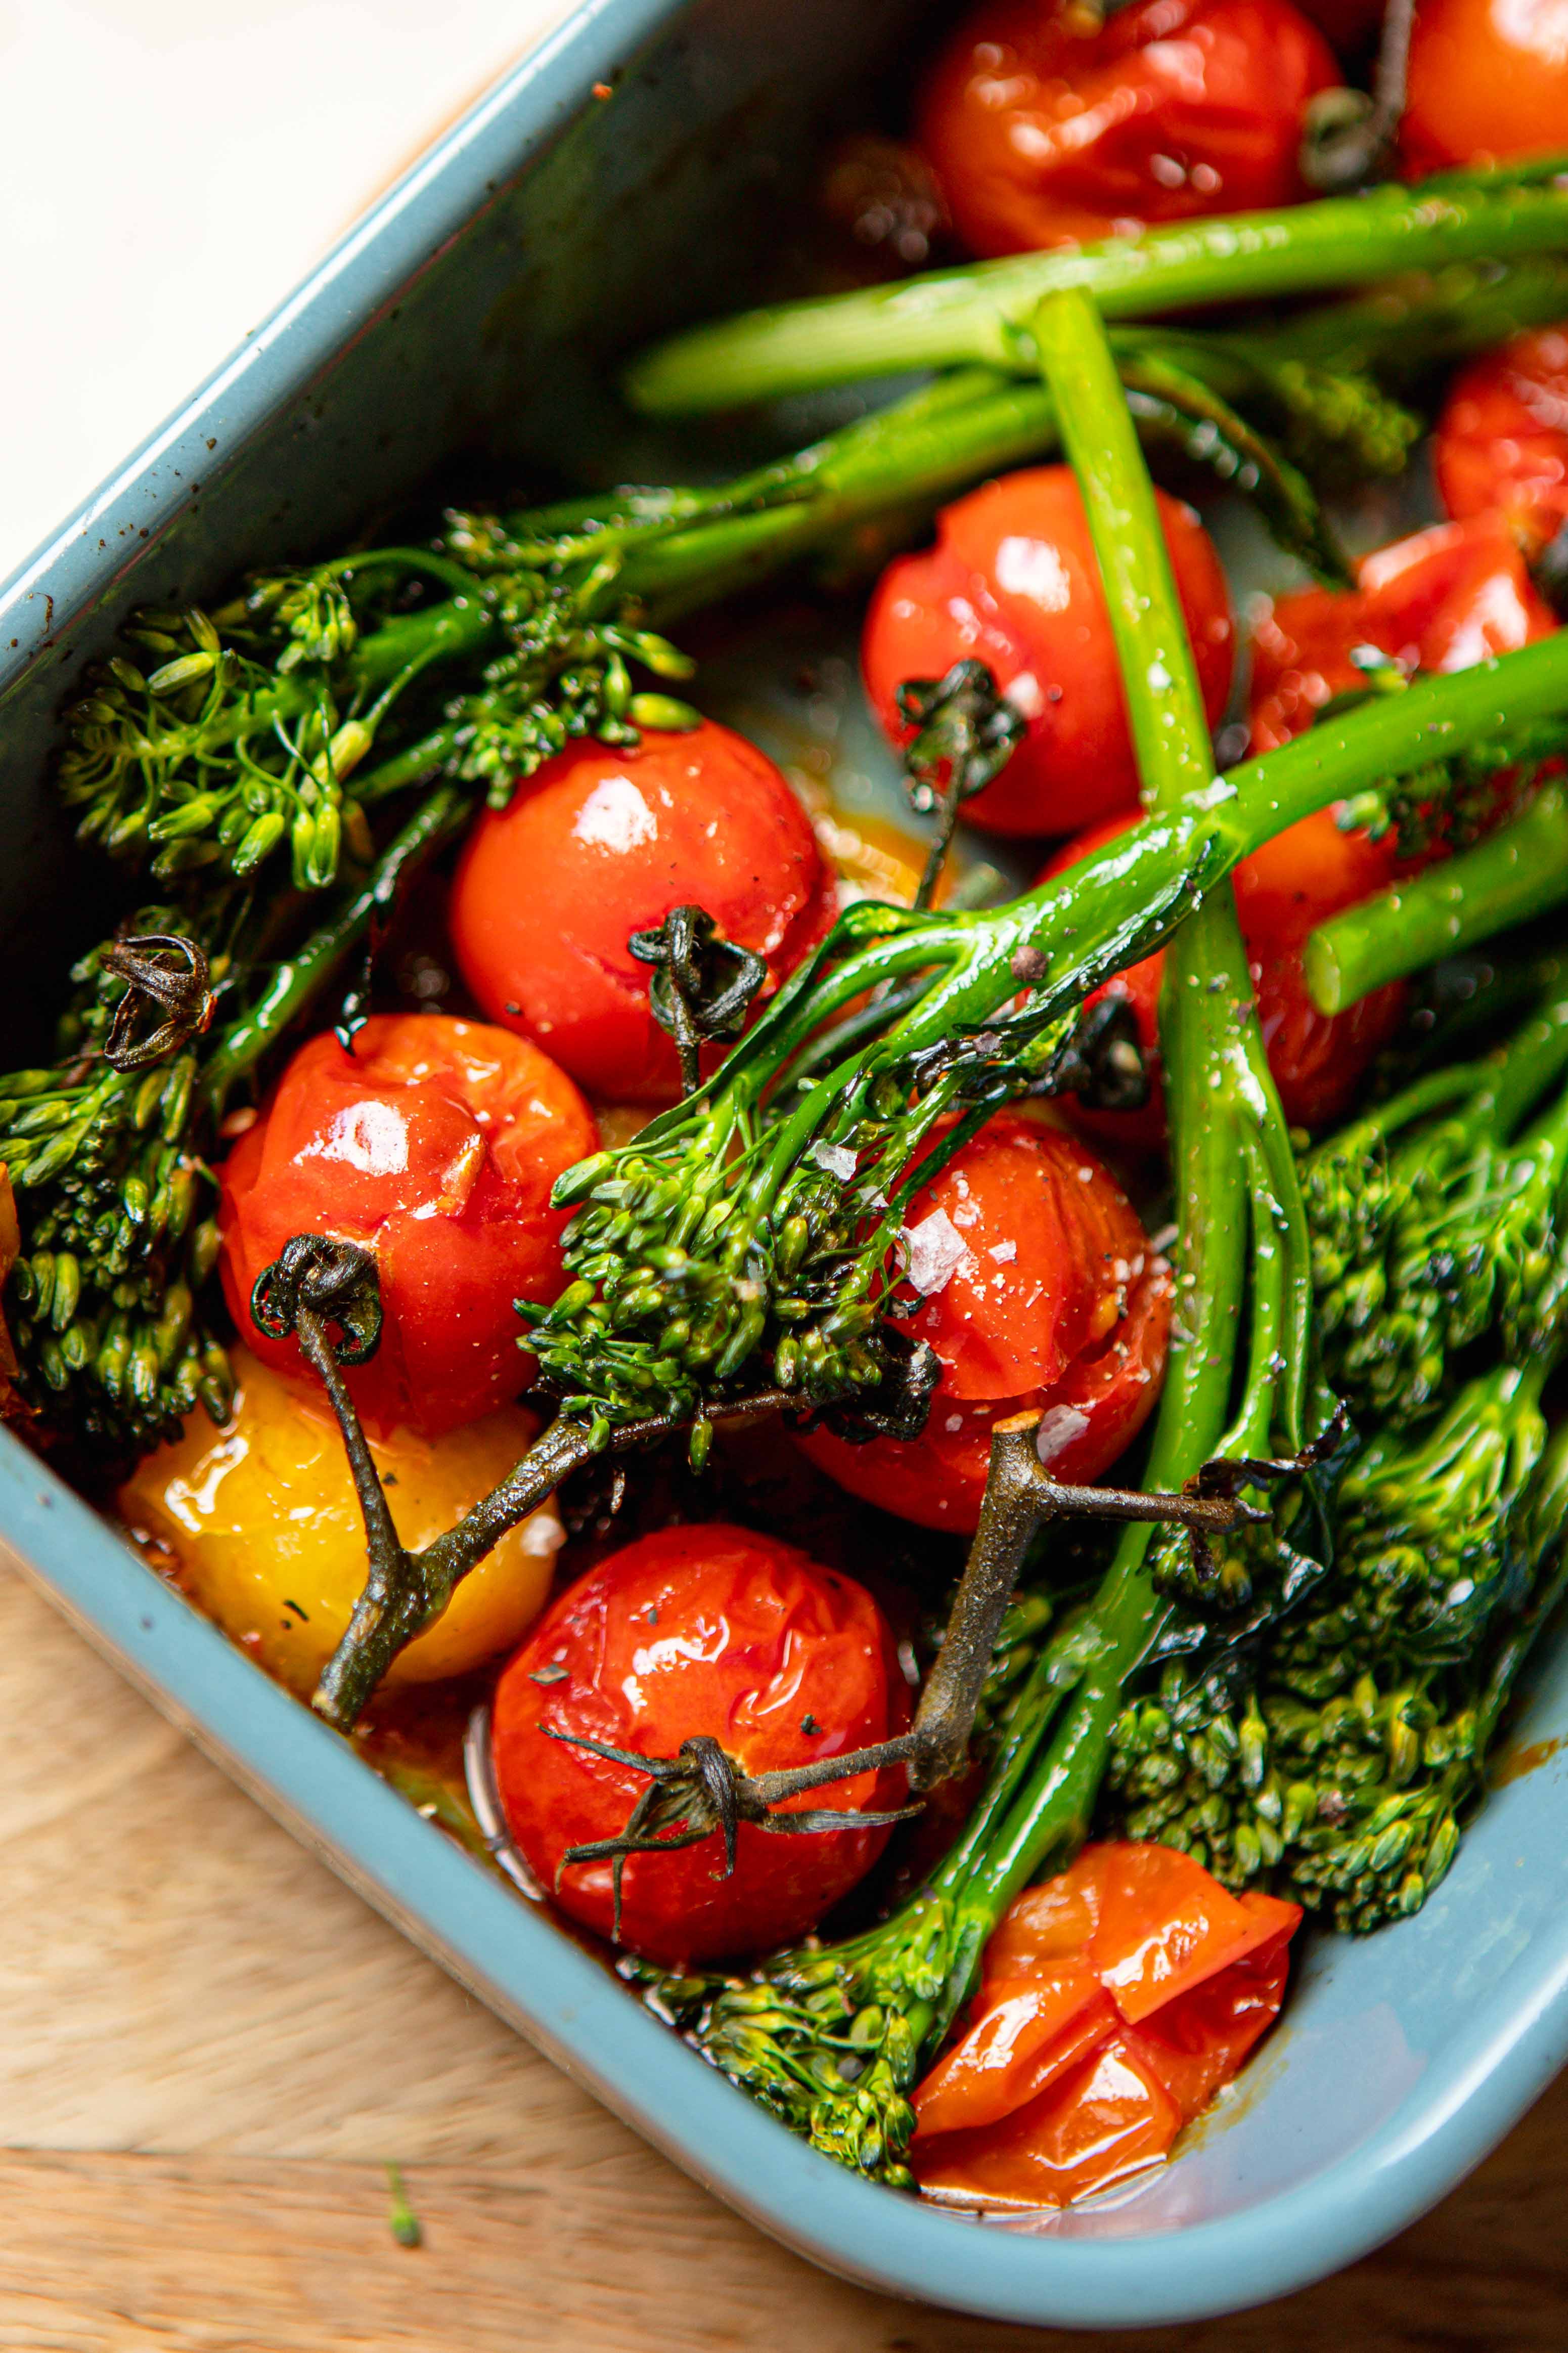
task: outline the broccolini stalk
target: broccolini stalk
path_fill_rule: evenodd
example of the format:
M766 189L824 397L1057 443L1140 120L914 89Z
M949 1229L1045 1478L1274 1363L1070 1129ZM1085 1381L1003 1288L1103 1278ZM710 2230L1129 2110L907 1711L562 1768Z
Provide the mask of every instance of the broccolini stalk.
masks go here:
M296 888L324 888L335 878L344 839L363 860L371 854L366 813L393 793L441 777L501 806L520 781L574 737L635 743L638 730L694 723L687 706L633 687L638 666L664 680L687 677L693 666L647 624L708 601L792 559L868 514L942 493L1051 446L1053 425L1041 392L974 370L719 489L635 491L505 519L454 514L436 546L377 548L259 582L216 614L142 612L128 634L128 650L100 668L69 716L74 734L58 779L83 838L151 866L160 881L195 872L248 876L287 843Z
M1305 1195L1311 1229L1320 1329L1334 1380L1352 1404L1394 1423L1418 1418L1441 1400L1450 1385L1450 1362L1483 1334L1499 1328L1510 1360L1524 1364L1555 1348L1564 1290L1563 1200L1568 1183L1568 1092L1558 1092L1523 1135L1515 1135L1533 1103L1561 1084L1568 1064L1568 1004L1558 989L1504 1048L1485 1060L1431 1075L1351 1124L1311 1154L1305 1166Z
M202 1293L218 1252L208 1154L231 1091L328 985L405 871L449 836L464 814L461 794L442 786L412 817L360 883L343 886L322 923L280 961L258 961L275 926L242 884L207 894L196 906L144 909L118 938L78 966L80 991L58 1065L0 1079L0 1155L16 1194L24 1243L8 1284L7 1313L19 1361L17 1391L44 1430L71 1436L114 1458L142 1451L171 1433L198 1401L221 1420L230 1392L226 1355L205 1316ZM181 963L175 948L190 956L184 989L168 987Z
M1393 185L1279 211L1184 221L1070 252L1031 254L938 272L870 290L778 306L687 332L650 349L627 372L626 387L635 406L655 415L692 414L904 370L977 362L1028 374L1042 364L1035 315L1043 298L1058 289L1082 288L1110 319L1144 318L1215 303L1280 300L1474 259L1497 262L1568 248L1568 195L1552 184L1564 161L1555 156L1494 172L1445 174L1413 187Z
M887 1922L843 1946L776 1957L750 1981L657 1980L651 1998L688 2027L710 2059L829 2155L886 2180L905 2181L910 2088L970 1989L985 1941L1011 1898L1047 1865L1063 1862L1086 1833L1128 1683L1155 1645L1172 1609L1145 1566L1149 1525L1128 1525L1100 1592L1053 1637L1016 1700L977 1813L928 1887ZM1163 1025L1181 1223L1180 1284L1172 1353L1147 1473L1151 1491L1192 1486L1221 1444L1300 1446L1309 1414L1310 1297L1305 1231L1286 1130L1261 1049L1234 905L1219 892L1177 932L1169 952ZM1086 297L1062 294L1045 306L1037 327L1068 450L1082 484L1121 659L1135 746L1154 818L1206 786L1212 762L1192 659L1154 504L1102 326ZM1007 1449L1028 1441L1022 1425L1002 1425L994 1440L989 1513ZM1256 1290L1246 1356L1239 1344L1249 1262ZM1232 1385L1243 1365L1243 1405L1233 1418ZM1283 1465L1242 1464L1256 1482Z
M1303 969L1313 1002L1324 1014L1342 1011L1370 992L1555 908L1568 897L1568 790L1556 781L1546 785L1521 815L1456 856L1330 919L1308 937ZM1552 757L1562 749L1563 732L1549 722L1534 743L1520 744L1528 765ZM1508 765L1500 753L1489 765Z

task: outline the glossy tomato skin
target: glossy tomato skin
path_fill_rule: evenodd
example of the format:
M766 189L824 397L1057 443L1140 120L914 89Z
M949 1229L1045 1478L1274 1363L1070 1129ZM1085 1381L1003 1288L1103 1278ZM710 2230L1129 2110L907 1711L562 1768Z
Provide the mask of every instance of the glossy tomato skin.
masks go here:
M1064 2206L1169 2153L1178 2133L1235 2074L1279 2012L1287 1983L1289 1942L1302 1918L1301 1907L1251 1890L1237 1898L1184 1853L1152 1843L1118 1841L1086 1847L1069 1870L1017 1897L988 1943L968 2021L912 2095L918 2126L910 2161L926 2192L960 2202L1023 2207Z
M977 1524L994 1421L1035 1405L1044 1406L1040 1449L1053 1473L1068 1482L1095 1478L1126 1448L1152 1408L1163 1375L1170 1314L1169 1275L1121 1189L1093 1153L1061 1131L1003 1112L915 1198L907 1219L913 1230L939 1213L966 1253L936 1294L927 1298L904 1328L932 1345L942 1367L923 1436L910 1442L880 1438L858 1446L821 1431L799 1440L810 1458L852 1493L928 1527L967 1533Z
M1433 449L1439 489L1450 516L1462 520L1497 511L1534 547L1545 543L1568 519L1568 323L1530 331L1473 362L1457 376L1437 424Z
M175 1564L179 1587L260 1665L307 1699L348 1625L366 1577L363 1525L340 1431L322 1392L304 1394L241 1345L231 1352L237 1388L229 1423L218 1431L202 1410L188 1417L181 1434L142 1460L117 1498L121 1516L134 1532L155 1539ZM552 1502L508 1532L455 1591L447 1608L392 1662L385 1688L438 1682L470 1672L515 1647L545 1602L563 1532ZM443 1534L509 1474L539 1430L528 1410L509 1406L430 1440L400 1428L373 1448L402 1543L416 1551Z
M720 1524L670 1528L640 1539L607 1559L560 1596L506 1668L496 1693L491 1731L497 1782L510 1829L537 1875L571 1915L608 1936L615 1915L610 1863L559 1865L567 1847L617 1835L648 1785L647 1777L548 1736L567 1733L650 1757L674 1757L686 1738L709 1735L751 1774L794 1767L879 1742L906 1729L910 1706L889 1626L866 1589L787 1545L736 1526ZM667 1855L628 1857L624 1873L621 1937L633 1950L674 1967L733 1957L802 1937L865 1873L888 1841L885 1828L786 1835L741 1826L734 1873L724 1878L720 1838ZM878 1810L904 1802L902 1771L857 1774L802 1797L799 1807Z
M1401 128L1401 153L1415 173L1552 152L1563 146L1568 118L1568 8L1563 0L1419 0L1410 49L1407 100Z
M1017 471L983 487L942 512L934 548L897 559L881 577L868 611L862 644L863 674L868 696L889 740L901 745L910 732L898 715L897 690L908 679L940 678L957 660L973 658L985 663L1027 720L1027 732L997 780L964 805L965 821L1002 835L1060 834L1137 804L1138 786L1119 666L1080 492L1068 467L1052 466ZM1236 646L1225 576L1212 543L1192 509L1159 491L1156 495L1211 724L1224 710Z
M936 168L960 235L976 255L994 256L1134 234L1146 224L1290 204L1307 194L1297 167L1303 110L1311 96L1342 78L1323 36L1286 0L1135 0L1101 23L1067 0L981 0L938 57L917 104L917 137Z
M1251 709L1253 751L1270 751L1310 725L1324 702L1365 681L1350 656L1356 647L1370 644L1411 670L1455 671L1535 641L1556 629L1556 617L1533 586L1515 533L1501 513L1486 512L1411 535L1365 557L1357 567L1357 586L1345 593L1314 588L1279 599L1255 630Z
M1397 870L1392 848L1360 832L1344 833L1329 809L1302 819L1239 864L1235 876L1236 898L1263 1037L1285 1116L1293 1124L1314 1128L1343 1114L1371 1061L1397 1029L1406 995L1401 983L1378 991L1335 1017L1320 1014L1307 992L1301 953L1309 933L1327 918L1385 888ZM1089 1000L1115 995L1131 1005L1152 1086L1149 1103L1133 1113L1074 1109L1078 1123L1108 1141L1146 1149L1158 1148L1164 1137L1165 1117L1159 1049L1159 998L1164 971L1162 951L1116 976ZM1068 845L1041 876L1042 881L1095 850L1133 821L1126 818L1090 830Z
M490 1019L533 1039L589 1091L614 1101L669 1102L679 1092L676 1050L649 1011L649 969L630 955L628 935L656 926L682 903L704 907L725 936L767 958L770 993L827 930L837 911L836 888L804 810L773 763L742 735L709 721L686 733L647 733L639 746L617 750L589 742L570 746L520 786L508 808L481 818L459 863L447 912L452 942L465 981Z
M384 1324L377 1355L345 1376L362 1414L376 1437L406 1428L430 1439L511 1401L531 1376L514 1300L552 1300L563 1281L560 1238L566 1219L548 1205L554 1178L597 1146L594 1119L574 1082L532 1044L487 1025L429 1014L373 1016L346 1051L331 1031L311 1039L292 1059L257 1122L237 1143L219 1171L223 1284L231 1313L255 1355L313 1395L318 1386L295 1341L272 1341L253 1327L248 1306L254 1282L294 1234L323 1233L368 1244L376 1254Z

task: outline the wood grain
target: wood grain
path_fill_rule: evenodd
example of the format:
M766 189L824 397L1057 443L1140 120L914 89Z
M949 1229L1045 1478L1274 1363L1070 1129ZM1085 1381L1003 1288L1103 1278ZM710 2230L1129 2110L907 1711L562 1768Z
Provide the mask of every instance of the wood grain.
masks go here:
M1065 2353L1105 2340L1009 2329L902 2306L829 2280L725 2212L531 2052L375 1918L169 1730L26 1588L0 1575L0 1708L12 1739L0 1816L0 2346L8 2353L1014 2353L1048 2344ZM1121 2337L1130 2353L1559 2353L1568 2336L1568 2078L1436 2215L1346 2275L1281 2305L1207 2327ZM405 2251L390 2236L384 2160L401 2162L426 2243Z

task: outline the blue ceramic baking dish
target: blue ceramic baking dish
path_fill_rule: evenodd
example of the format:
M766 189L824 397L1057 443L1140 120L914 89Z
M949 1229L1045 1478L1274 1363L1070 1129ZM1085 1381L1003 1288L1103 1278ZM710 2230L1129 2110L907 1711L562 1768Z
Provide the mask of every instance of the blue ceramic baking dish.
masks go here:
M9 1436L0 1436L0 1547L90 1639L267 1807L475 1992L700 2180L765 2230L837 2273L900 2294L1021 2322L1111 2327L1190 2320L1279 2295L1357 2257L1441 2197L1488 2151L1568 2057L1568 1850L1560 1767L1548 1764L1496 1794L1440 1891L1419 1917L1363 1942L1321 1939L1310 1953L1281 2031L1193 2146L1160 2175L1039 2226L982 2226L854 2179L792 2138L651 2020L590 1957L447 1841L153 1576L92 1511ZM42 943L53 959L98 935L89 875L42 783L58 704L132 605L204 595L245 565L330 543L454 451L480 443L512 458L565 448L593 411L601 355L698 311L741 300L797 159L858 82L897 58L919 9L887 0L592 0L420 162L307 282L0 594L0 913L12 960ZM1543 1661L1521 1741L1568 1734L1568 1649Z

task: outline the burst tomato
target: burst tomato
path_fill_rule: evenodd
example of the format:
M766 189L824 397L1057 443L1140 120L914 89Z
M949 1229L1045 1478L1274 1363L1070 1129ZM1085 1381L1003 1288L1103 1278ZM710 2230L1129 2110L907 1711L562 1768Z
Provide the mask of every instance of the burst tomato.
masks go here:
M649 968L630 955L628 935L658 925L679 905L701 905L725 937L764 956L773 988L826 932L837 909L835 885L804 810L773 762L742 736L710 722L683 734L649 733L638 748L613 750L593 742L570 746L520 787L509 808L482 818L458 867L448 913L453 946L467 984L489 1018L535 1039L584 1086L612 1100L670 1101L679 1085L676 1050L649 1011Z
M1352 649L1370 645L1410 670L1453 672L1534 641L1556 628L1556 618L1533 586L1514 534L1500 513L1486 512L1415 533L1365 556L1357 567L1357 587L1344 593L1314 588L1280 598L1255 631L1251 713L1253 749L1264 753L1303 731L1330 697L1366 682L1351 658Z
M1055 1475L1070 1482L1096 1477L1124 1450L1153 1406L1163 1372L1170 1317L1169 1270L1152 1251L1134 1211L1103 1165L1076 1140L1016 1114L1001 1113L917 1197L908 1214L910 1284L925 1297L905 1328L932 1345L942 1368L922 1438L910 1443L882 1437L858 1446L822 1431L799 1440L810 1457L852 1493L933 1529L971 1532L978 1521L994 1421L1041 1405L1040 1453Z
M1188 1856L1154 1843L1115 1841L1087 1847L1070 1870L1018 1897L986 1946L980 1989L965 2029L917 2088L913 2166L923 2189L952 2200L1015 2207L1062 2207L1168 2155L1178 2133L1234 2075L1280 2009L1300 1907L1258 1893L1233 1896Z
M649 1786L649 1777L550 1736L569 1734L652 1757L675 1757L685 1739L709 1735L749 1774L796 1767L881 1741L906 1729L910 1707L889 1626L866 1589L782 1542L727 1525L675 1527L643 1538L613 1556L561 1595L507 1667L496 1692L492 1740L497 1782L510 1829L533 1870L570 1915L608 1936L616 1911L610 1862L560 1865L567 1848L617 1836ZM803 1936L872 1864L889 1833L875 1828L784 1835L742 1823L729 1876L719 1833L686 1850L626 1858L622 1889L621 1941L654 1959L679 1966L742 1955ZM791 1809L882 1810L900 1804L905 1790L901 1770L856 1774L789 1801Z
M1406 104L1401 128L1401 149L1408 164L1416 172L1552 152L1563 147L1568 121L1568 0L1419 0L1411 43Z
M975 253L992 256L1134 233L1149 223L1289 204L1306 194L1297 165L1303 111L1311 95L1341 79L1325 39L1287 0L1137 0L1104 18L1067 0L982 0L938 57L917 106L917 133L939 176L960 233Z
M983 487L942 512L935 547L895 560L881 578L868 611L861 652L867 691L889 739L901 744L910 733L898 715L897 689L910 678L940 678L955 661L971 657L985 663L1028 722L1027 733L997 780L964 805L966 820L1004 835L1063 833L1137 803L1138 786L1119 664L1081 496L1069 467L1053 466L1019 471ZM1190 507L1156 493L1210 723L1225 707L1235 645L1225 577L1212 543Z
M574 1083L532 1044L487 1025L433 1015L373 1017L347 1052L330 1031L311 1039L293 1057L258 1122L239 1139L220 1171L223 1282L231 1312L256 1355L314 1393L317 1382L294 1341L271 1341L252 1327L248 1303L255 1282L294 1234L324 1233L374 1248L384 1320L377 1355L345 1376L362 1415L378 1436L404 1427L431 1438L511 1400L530 1377L513 1301L553 1299L563 1277L559 1238L565 1219L548 1206L554 1177L597 1147L594 1120Z
M1453 670L1532 641L1557 625L1532 586L1516 539L1500 515L1490 513L1420 533L1364 558L1353 592L1310 590L1279 599L1256 631L1253 652L1251 725L1254 750L1269 751L1308 727L1331 696L1366 684L1352 650L1370 645L1411 670ZM1269 1060L1288 1119L1310 1127L1342 1114L1369 1063L1398 1027L1406 992L1396 983L1332 1017L1320 1014L1306 991L1301 952L1310 931L1332 915L1386 887L1398 871L1394 842L1341 829L1330 810L1300 821L1239 865L1236 877L1237 902ZM1131 1003L1150 1067L1158 1073L1158 1002L1163 958L1156 955L1116 976L1101 994L1117 994ZM1158 1096L1140 1113L1079 1113L1094 1132L1120 1141L1154 1145L1164 1131ZM1131 820L1121 819L1079 836L1045 871L1047 877L1097 849Z
M1568 518L1568 324L1526 332L1474 362L1457 377L1438 422L1434 444L1437 483L1450 515L1463 520L1496 510L1534 546L1551 538Z

